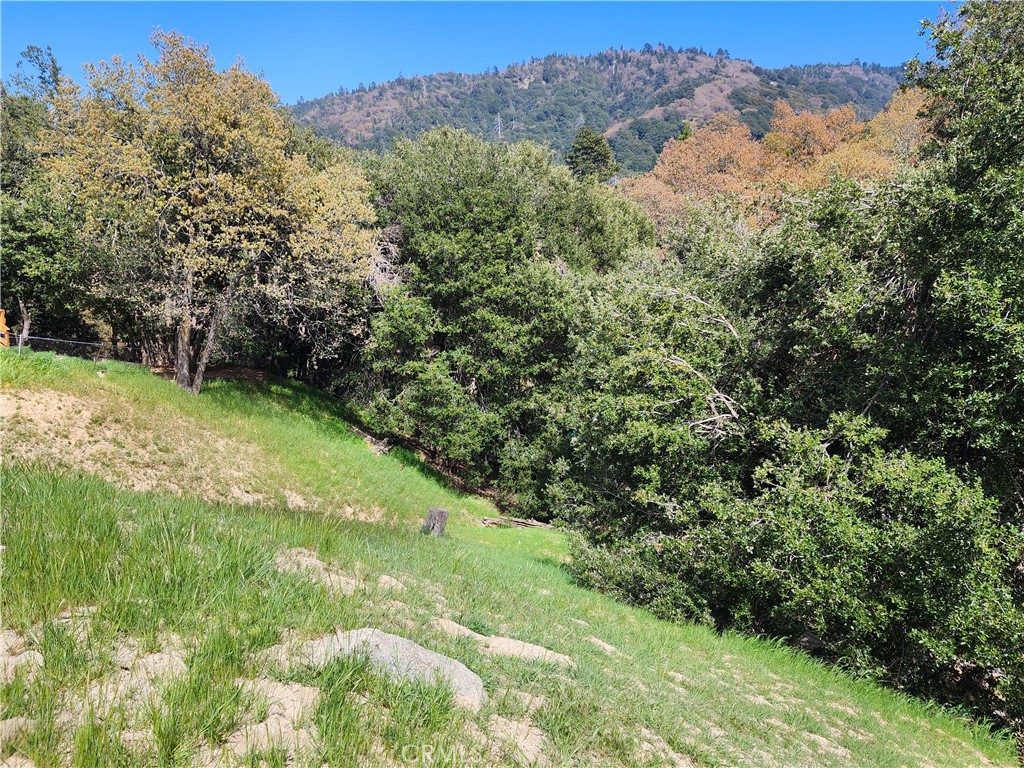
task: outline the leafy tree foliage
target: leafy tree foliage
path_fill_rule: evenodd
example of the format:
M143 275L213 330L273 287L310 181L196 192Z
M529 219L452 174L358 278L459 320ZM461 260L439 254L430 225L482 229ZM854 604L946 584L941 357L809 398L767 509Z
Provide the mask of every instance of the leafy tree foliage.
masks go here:
M653 607L658 612L800 641L833 659L910 690L972 706L1001 723L1021 725L1024 715L1024 581L1022 399L1024 361L1022 175L1024 10L1018 4L969 4L933 27L937 59L916 66L918 92L906 91L876 125L860 126L849 112L807 117L777 106L771 131L757 144L741 125L723 117L665 151L650 181L630 187L668 222L663 244L686 265L692 289L737 329L739 345L718 367L690 340L688 363L736 406L727 431L671 449L621 455L622 445L640 449L649 434L665 441L722 412L692 401L691 410L641 427L634 416L619 434L594 432L558 457L559 475L543 479L545 492L580 532L574 564L581 579ZM771 191L773 225L754 238L743 222L721 215L716 198L742 202ZM582 397L563 408L600 425ZM780 204L776 190L821 187ZM638 385L610 401L618 406L644 391ZM927 133L918 114L923 102L931 125Z
M680 506L707 484L716 482L717 470L707 461L715 441L732 432L738 415L736 402L716 386L729 355L739 346L739 335L707 288L695 281L680 264L662 263L643 253L611 272L584 281L586 304L575 329L576 339L547 406L547 430L528 451L529 461L521 461L531 480L518 488L526 508L538 514L557 514L599 537L613 532L660 525L680 514Z
M777 105L771 131L756 143L744 126L723 117L665 151L653 176L625 186L662 219L664 253L676 256L683 272L672 279L678 295L699 298L696 315L674 305L664 315L695 332L678 337L665 325L649 336L645 355L615 357L621 324L596 328L594 344L578 343L571 372L550 408L552 431L532 454L525 498L560 513L578 533L573 564L580 578L666 614L781 637L908 690L973 707L1001 723L1021 726L1024 715L1024 580L1022 385L1024 325L1021 156L1024 14L1019 5L968 4L934 28L937 61L917 66L917 91L906 91L876 125L860 125L848 110L809 117ZM625 317L639 336L663 295L663 284L647 272L640 305L604 309L608 317ZM759 231L727 210L761 194L771 199L771 227ZM932 125L926 131L919 114L923 103Z
M83 299L82 255L73 235L78 225L77 211L54 203L41 168L37 139L47 122L45 99L53 93L61 72L50 51L31 46L25 53L16 73L6 85L0 86L0 239L3 243L3 268L0 275L1 303L19 328L26 319L21 314L22 309L30 317L33 334L85 338L91 335L87 304Z
M805 112L798 115L787 102L776 102L770 131L758 141L744 124L729 115L720 115L684 139L669 141L651 175L678 195L705 200L723 194L744 204L752 221L764 224L776 219L775 203L787 190L818 188L826 185L836 174L865 181L886 178L913 163L928 131L918 114L925 101L919 91L910 90L899 93L885 110L866 124L859 122L853 109L847 105L824 114ZM651 211L660 222L666 220L663 212Z
M44 134L45 162L56 201L81 209L83 242L98 258L92 267L118 311L110 320L115 329L148 342L174 364L176 383L197 393L226 316L250 292L262 293L281 308L305 302L314 311L329 311L347 280L357 279L371 243L360 222L369 218L364 182L346 163L314 170L305 156L290 151L291 130L266 82L237 65L218 73L206 49L174 33L156 32L153 38L159 58L132 66L118 59L87 68L85 90L63 78L57 85L52 104L54 125Z
M718 481L671 507L641 516L605 516L587 523L602 532L577 543L572 566L584 583L608 589L668 617L690 619L789 639L815 649L853 668L909 690L949 701L969 704L1006 722L1019 715L1020 641L1024 628L1020 587L1007 578L1013 550L1022 546L1020 531L998 522L994 503L977 487L964 483L941 462L881 448L884 433L862 417L836 415L822 430L797 429L783 422L760 422L747 433L752 447L763 456L739 491Z
M627 249L651 242L651 227L634 205L613 190L576 182L564 167L555 166L551 153L533 145L489 145L462 132L440 129L415 142L404 142L381 160L372 174L383 230L395 233L394 260L401 281L384 294L380 313L374 318L365 360L373 374L363 386L376 394L369 405L373 420L383 429L414 440L473 485L498 476L508 440L540 431L544 414L537 406L571 350L575 305L569 269L605 269L621 261Z

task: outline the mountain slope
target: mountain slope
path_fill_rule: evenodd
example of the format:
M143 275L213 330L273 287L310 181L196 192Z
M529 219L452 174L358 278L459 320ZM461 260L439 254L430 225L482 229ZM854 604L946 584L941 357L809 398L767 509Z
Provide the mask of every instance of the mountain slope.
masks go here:
M607 134L625 171L649 171L666 140L679 134L685 122L701 123L719 112L735 112L758 136L767 130L775 100L789 100L797 109L824 110L852 102L862 120L880 111L898 85L901 68L872 65L812 65L771 70L721 54L712 56L696 49L678 50L660 45L639 51L610 49L591 56L552 55L481 74L444 73L398 79L349 92L341 91L295 105L292 109L300 121L313 126L319 132L357 148L386 149L395 137L411 137L438 125L454 125L477 135L508 140L531 140L548 143L560 153L566 149L583 121Z
M406 453L377 454L345 424L343 412L315 391L289 382L214 382L196 398L136 366L91 363L32 353L0 355L4 423L2 637L0 655L0 716L9 738L0 745L0 762L35 766L256 765L374 766L414 765L683 766L1011 766L1013 746L940 711L827 668L794 651L697 626L672 624L573 585L559 563L565 551L558 531L483 528L478 518L494 511L484 500L455 494ZM390 681L356 658L282 674L262 653L279 642L363 627L376 627L458 660L481 678L489 699L479 712L461 710L442 687ZM226 503L198 479L187 452L201 443L220 447L200 455L215 479L263 496L254 504ZM429 504L451 509L449 535L439 540L417 534L418 520ZM573 662L496 653L510 639L548 648ZM238 455L254 457L267 472L250 477L237 467ZM385 510L376 523L337 507L346 496L355 510ZM47 402L56 410L89 405L90 414L40 415ZM179 488L162 486L160 472L178 471ZM151 492L130 490L147 477ZM9 449L16 441L21 452L12 465Z

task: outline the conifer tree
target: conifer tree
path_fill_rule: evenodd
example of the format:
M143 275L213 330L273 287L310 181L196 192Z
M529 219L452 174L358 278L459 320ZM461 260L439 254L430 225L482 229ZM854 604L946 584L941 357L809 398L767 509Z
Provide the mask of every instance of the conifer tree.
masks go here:
M565 158L567 166L577 178L593 178L600 182L608 181L617 173L619 166L615 160L613 151L605 137L584 124L579 130Z

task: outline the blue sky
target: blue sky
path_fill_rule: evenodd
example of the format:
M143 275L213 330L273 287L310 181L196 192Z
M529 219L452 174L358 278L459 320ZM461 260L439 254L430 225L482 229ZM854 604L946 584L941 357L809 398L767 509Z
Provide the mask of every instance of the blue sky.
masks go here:
M552 52L584 54L620 46L639 48L646 42L729 50L732 55L771 67L800 63L868 61L894 65L926 51L924 39L917 34L920 19L936 17L942 4L935 2L887 2L565 3L426 3L235 2L225 3L98 3L10 2L0 2L0 67L6 78L27 44L50 45L66 72L78 77L84 62L151 52L147 39L154 26L178 30L209 45L219 64L228 65L241 55L250 69L262 71L284 101L292 102L364 83L440 71L475 72Z

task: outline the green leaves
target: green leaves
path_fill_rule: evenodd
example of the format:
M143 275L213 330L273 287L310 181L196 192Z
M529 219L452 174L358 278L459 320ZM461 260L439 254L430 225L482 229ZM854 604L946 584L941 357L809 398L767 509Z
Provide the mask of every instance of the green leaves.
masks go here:
M119 59L86 67L86 87L58 78L48 99L51 122L41 134L47 182L55 201L72 206L82 222L74 237L92 258L84 267L94 288L81 286L83 298L118 335L136 346L159 351L145 362L174 363L177 383L198 393L206 365L231 314L252 303L271 305L279 318L296 320L300 338L325 325L324 315L351 315L351 285L364 276L372 247L366 183L349 163L325 157L322 146L296 135L267 83L238 64L219 72L207 48L174 32L157 31L151 38L159 56L132 66ZM331 345L316 337L313 358ZM304 145L315 155L311 160L301 153Z
M383 296L381 310L375 315L366 356L373 375L363 375L363 390L385 393L363 396L377 424L423 446L473 486L501 477L502 484L513 485L502 467L524 450L520 444L546 432L547 401L556 387L555 380L572 359L581 306L574 293L578 281L572 270L610 269L632 249L651 240L651 226L639 209L612 190L576 182L565 169L554 165L552 153L533 145L489 145L457 130L441 129L429 132L416 142L402 142L375 166L372 175L381 226L394 235L395 265L402 275L401 284Z
M665 306L653 280L642 302L604 304L607 322L595 330L577 399L565 411L570 436L547 481L547 496L581 532L573 565L582 581L614 591L672 618L691 618L816 645L827 657L916 692L963 705L1017 728L1024 717L1022 530L1024 523L1024 356L1024 109L1024 10L1018 4L967 2L957 15L932 26L937 58L914 71L938 137L925 163L886 182L833 179L828 186L779 206L777 220L756 238L711 205L680 207L667 242L688 272L693 292L739 332L734 340L677 332L695 317L679 306ZM724 435L680 437L672 431L696 422L703 406L722 408L716 392L735 399L738 417ZM692 370L658 372L651 364L657 338Z

